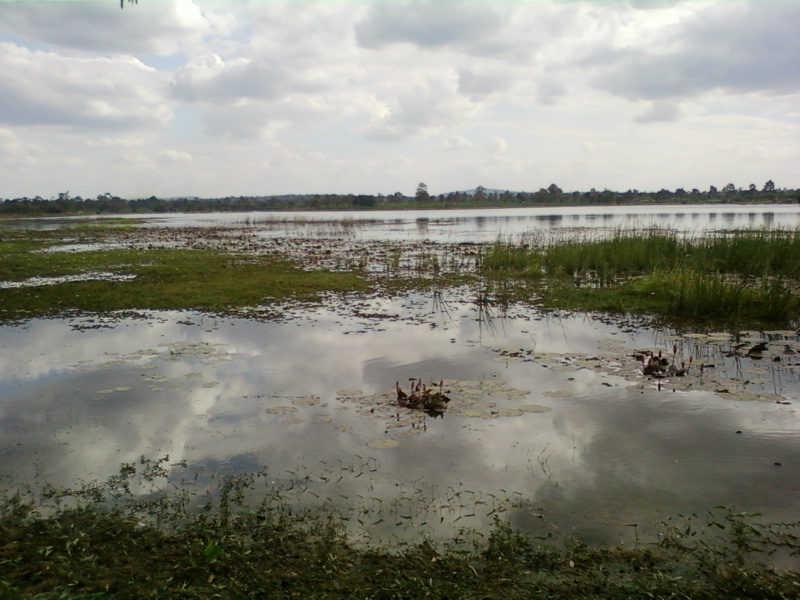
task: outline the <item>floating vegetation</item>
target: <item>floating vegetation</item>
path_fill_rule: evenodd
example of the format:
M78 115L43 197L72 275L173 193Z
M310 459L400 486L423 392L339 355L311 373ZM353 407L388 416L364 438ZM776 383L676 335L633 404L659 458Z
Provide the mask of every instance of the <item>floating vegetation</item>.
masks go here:
M212 360L227 360L231 357L228 353L219 349L218 345L214 345L204 342L186 342L180 341L161 345L169 349L169 355L164 357L173 360L189 359Z
M422 410L431 416L441 416L445 411L450 400L445 394L443 389L444 381L440 380L437 391L434 387L429 388L421 379L412 380L410 392L407 394L401 389L397 381L395 385L396 397L398 405L407 408Z
M380 391L373 394L353 394L354 390L340 390L336 395L341 402L352 402L361 407L357 414L383 421L384 430L394 436L418 434L428 431L427 417L443 418L447 415L464 418L491 419L519 417L527 413L542 413L550 411L549 407L538 405L521 406L517 403L528 395L531 391L512 388L500 379L472 380L453 380L445 379L427 384L420 378L411 378L408 392L404 391L397 381L393 390ZM498 407L496 401L503 401L506 406Z
M366 446L376 449L384 449L393 448L399 446L400 442L398 440L389 438L382 438L368 441Z
M314 406L320 403L320 398L315 396L308 396L306 397L302 397L294 399L291 403L295 406Z
M543 395L550 397L557 398L567 398L575 396L572 392L565 390L548 390L544 392L543 391ZM582 367L576 367L575 370L577 370Z
M293 406L274 406L272 407L267 407L265 410L266 413L280 415L294 413L297 411L297 408Z
M500 359L511 357L523 362L533 362L547 367L552 372L574 373L589 371L602 375L619 376L628 381L627 391L663 390L712 392L722 398L734 400L769 402L788 404L787 399L776 387L780 379L793 380L791 373L800 372L800 336L794 330L772 330L763 332L692 332L659 336L664 348L626 348L619 342L612 344L612 340L599 340L597 354L579 353L545 353L532 350L505 348L497 350ZM556 398L567 398L575 396L574 391L562 390L545 390L541 395ZM613 383L602 381L600 385L612 387Z
M532 413L544 413L549 412L553 409L551 407L540 405L524 405L519 407L520 411Z
M765 558L796 556L799 550L798 523L765 522L757 516L718 506L701 515L664 517L655 526L657 543L593 546L566 538L544 512L513 493L498 494L421 482L400 488L394 497L337 495L337 483L348 484L380 467L375 459L323 463L319 473L301 467L278 476L264 469L211 480L210 486L197 487L185 464L170 465L168 457L154 461L142 457L138 462L124 464L106 480L70 487L23 488L0 498L0 543L7 557L2 564L4 591L8 598L269 598L419 597L421 592L432 598L706 598L796 598L800 580L795 570L773 568L762 563ZM512 527L508 511L525 510L543 528L541 535L529 536ZM395 540L389 550L380 535L389 528L417 533L408 543ZM435 539L422 535L432 524L444 522L458 528L451 537ZM485 536L464 525L478 519L494 520ZM393 440L375 440L379 447Z

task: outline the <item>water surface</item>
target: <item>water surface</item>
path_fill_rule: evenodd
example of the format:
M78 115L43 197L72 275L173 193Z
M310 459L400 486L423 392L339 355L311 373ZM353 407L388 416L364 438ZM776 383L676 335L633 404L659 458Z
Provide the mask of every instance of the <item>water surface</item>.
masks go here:
M60 486L109 476L124 462L169 455L171 465L181 461L203 476L267 469L271 480L293 488L297 501L354 511L362 517L349 523L354 532L377 540L424 534L444 537L463 525L486 531L495 515L503 515L526 531L576 534L590 540L630 541L634 522L644 528L665 517L726 504L776 520L794 520L800 508L800 426L796 359L780 351L800 345L795 332L749 333L745 343L769 339L772 353L766 357L726 356L734 341L714 338L672 337L666 332L579 316L545 316L522 306L489 319L465 296L449 298L446 311L431 296L415 295L395 299L347 300L312 310L286 306L281 319L271 323L182 312L152 313L147 318L39 320L0 329L0 458L6 486L35 477ZM682 358L709 364L729 389L679 389L684 381L650 381L629 367L635 348L672 353L673 345ZM395 381L408 390L409 378L446 382L445 389L461 390L441 418L405 413L392 404ZM530 413L516 410L526 406L543 407ZM389 439L395 447L374 447Z
M336 211L222 213L206 214L128 215L153 226L200 227L248 224L263 231L263 235L280 236L351 237L355 239L390 241L395 240L457 242L490 242L500 238L515 238L522 235L559 235L627 228L656 227L673 229L690 234L722 229L786 227L793 228L800 226L800 205L792 204L770 205L711 205L652 205L585 207L540 207L489 209L467 209L404 211ZM54 227L54 220L38 219L34 220L11 220L7 222L31 223L39 227ZM83 217L57 221L67 223ZM108 215L116 219L127 215Z

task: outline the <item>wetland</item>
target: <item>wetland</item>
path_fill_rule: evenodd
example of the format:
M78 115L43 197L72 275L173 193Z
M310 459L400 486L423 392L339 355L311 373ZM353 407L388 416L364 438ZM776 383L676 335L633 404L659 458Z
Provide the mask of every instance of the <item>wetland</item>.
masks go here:
M278 597L543 597L649 597L678 592L693 597L796 597L800 463L800 337L798 333L796 208L730 209L735 217L686 216L662 207L656 216L587 219L587 215L502 214L350 217L213 215L126 219L69 219L5 225L0 231L0 348L0 462L4 497L0 578L16 597L166 597L255 597L257 588ZM174 577L102 558L103 553L163 562L183 574ZM257 557L261 572L246 566Z

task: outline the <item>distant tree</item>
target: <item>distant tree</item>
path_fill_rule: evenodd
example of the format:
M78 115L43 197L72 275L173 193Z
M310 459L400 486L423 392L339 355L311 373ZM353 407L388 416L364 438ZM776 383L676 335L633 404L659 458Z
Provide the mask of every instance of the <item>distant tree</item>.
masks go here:
M552 195L556 196L560 196L564 193L563 192L560 187L559 187L554 183L547 188L547 191Z
M762 191L765 192L774 192L775 190L775 185L773 181L772 180L768 180L765 184Z
M485 201L487 197L485 188L482 186L478 186L475 191L474 198L477 201L481 202Z
M729 183L723 187L722 192L727 194L728 193L732 193L736 191L736 188L733 183Z
M426 201L430 199L430 197L426 183L420 182L417 187L416 192L416 197L418 201Z
M352 202L353 206L362 208L373 207L375 206L377 202L375 197L370 195L359 195L352 198Z
M753 193L757 192L757 186L753 183L751 183L748 188L748 192Z
M500 195L500 199L504 202L508 203L514 201L515 199L514 195L512 194L510 190L506 190Z
M711 185L708 192L709 196L715 196L718 194L718 190L715 186Z
M120 8L123 9L124 9L124 4L125 0L120 0ZM130 3L138 4L138 0L128 0L129 4Z

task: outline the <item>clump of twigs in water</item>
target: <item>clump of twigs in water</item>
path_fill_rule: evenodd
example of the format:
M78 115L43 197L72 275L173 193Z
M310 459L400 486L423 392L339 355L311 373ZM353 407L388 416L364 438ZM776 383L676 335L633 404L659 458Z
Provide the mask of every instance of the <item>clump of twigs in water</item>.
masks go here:
M688 366L685 361L680 360L680 367L678 366L677 349L677 345L673 345L673 354L672 361L662 355L661 351L656 355L650 351L649 356L644 354L637 354L635 357L643 363L643 375L657 378L674 377L682 377L688 373L692 363L692 358L690 356Z
M443 390L443 379L437 384L432 384L432 387L428 387L420 377L419 379L411 378L411 385L409 393L404 392L396 381L397 404L403 407L422 410L432 417L442 416L450 400Z

